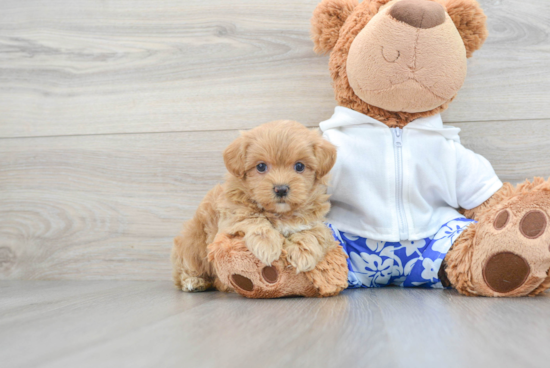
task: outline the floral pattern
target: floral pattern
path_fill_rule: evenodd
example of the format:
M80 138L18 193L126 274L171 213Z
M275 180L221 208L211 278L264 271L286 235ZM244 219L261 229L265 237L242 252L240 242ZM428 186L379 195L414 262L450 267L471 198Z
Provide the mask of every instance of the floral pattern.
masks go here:
M343 247L348 257L348 288L371 287L380 287L390 285L396 285L404 287L413 287L418 286L432 288L443 288L441 282L438 277L438 273L444 258L454 242L459 236L474 220L459 218L450 221L442 226L434 236L414 241L387 242L364 238L351 234L338 231L334 226L327 224L332 231L335 238Z

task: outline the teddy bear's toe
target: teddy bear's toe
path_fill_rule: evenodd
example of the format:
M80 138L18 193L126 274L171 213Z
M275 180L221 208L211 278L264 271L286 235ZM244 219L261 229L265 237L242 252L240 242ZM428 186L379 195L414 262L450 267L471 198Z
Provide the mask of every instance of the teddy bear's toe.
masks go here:
M278 281L279 277L279 274L276 268L272 266L267 266L262 269L261 275L266 282L270 284L274 284Z
M252 281L248 278L239 274L235 274L231 275L231 284L232 284L234 288L244 290L242 291L248 292L252 292L254 288L254 285Z
M242 267L239 271L241 273L233 273L229 278L229 282L236 292L243 296L250 298L276 298L290 296L318 296L318 292L314 285L309 281L303 273L296 274L295 269L290 267L280 260L276 261L272 266L266 266L262 264L255 258L250 258L249 263L246 267ZM233 270L236 267L232 266Z
M246 293L250 293L254 291L254 282L249 278L245 276L238 274L232 274L230 278L231 284L234 288ZM258 286L261 288L263 283L264 282L268 284L276 284L279 278L279 273L276 267L272 266L266 266L261 270L260 275L263 282Z

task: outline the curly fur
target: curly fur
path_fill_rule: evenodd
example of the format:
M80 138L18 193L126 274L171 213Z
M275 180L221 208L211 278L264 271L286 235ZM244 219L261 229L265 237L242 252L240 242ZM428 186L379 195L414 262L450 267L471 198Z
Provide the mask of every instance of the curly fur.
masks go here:
M336 147L323 139L318 132L310 130L297 122L287 121L278 121L265 124L243 134L224 151L224 158L229 174L225 183L212 189L201 203L194 217L184 225L183 233L175 238L172 253L173 275L175 285L185 291L200 291L213 287L221 288L215 269L207 260L207 245L213 243L219 233L241 237L249 250L261 263L269 265L278 259L284 251L289 254L288 261L299 271L310 271L321 261L334 242L328 228L322 223L330 207L326 190L327 174L334 164L336 157ZM288 185L289 191L285 197L277 197L274 191L275 185ZM267 171L263 173L257 172L256 167L261 161L267 165ZM294 167L297 161L305 164L304 172L297 172Z

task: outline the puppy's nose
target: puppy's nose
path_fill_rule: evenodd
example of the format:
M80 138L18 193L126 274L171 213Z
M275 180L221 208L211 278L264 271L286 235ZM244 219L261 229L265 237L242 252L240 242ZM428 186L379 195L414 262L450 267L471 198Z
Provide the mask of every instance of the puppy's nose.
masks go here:
M425 29L432 28L445 22L445 10L443 6L433 1L425 0L402 0L393 5L388 13L395 19L401 21L416 28Z
M278 197L284 197L288 194L289 190L290 189L288 185L275 185L273 189L275 193Z

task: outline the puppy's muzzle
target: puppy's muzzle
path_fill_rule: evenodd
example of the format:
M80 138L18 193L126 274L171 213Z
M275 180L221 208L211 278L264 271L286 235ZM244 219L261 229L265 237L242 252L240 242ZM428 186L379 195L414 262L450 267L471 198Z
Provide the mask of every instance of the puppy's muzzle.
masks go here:
M275 192L276 196L281 198L287 196L288 193L290 189L288 185L277 185L273 187L273 191Z

